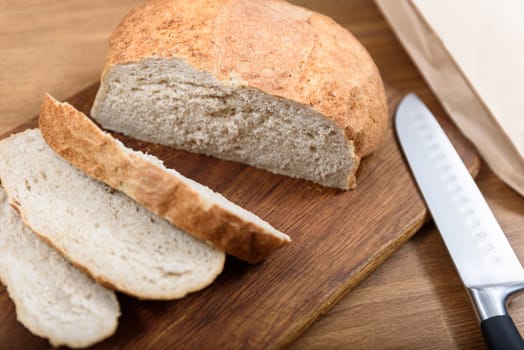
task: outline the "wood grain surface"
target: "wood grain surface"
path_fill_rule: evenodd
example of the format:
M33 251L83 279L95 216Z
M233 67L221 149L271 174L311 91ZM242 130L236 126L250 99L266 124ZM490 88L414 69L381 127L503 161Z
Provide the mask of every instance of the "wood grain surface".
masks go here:
M465 293L455 273L436 230L430 225L406 244L362 284L345 297L299 338L292 347L297 349L338 348L370 349L475 348L483 347L473 314ZM61 99L80 89L96 79L102 67L107 37L122 15L138 2L129 0L95 1L88 2L72 0L66 2L47 0L24 0L13 2L0 0L0 129L4 131L36 114L43 93L48 90ZM312 0L295 2L329 15L356 34L373 56L389 86L401 93L414 90L428 103L435 113L444 115L440 107L372 2L363 0ZM489 169L483 166L478 182L520 257L524 251L524 243L519 235L524 222L523 200L498 180ZM15 349L47 348L46 342L30 335L15 319L14 308L10 307L0 312L0 348ZM131 298L121 297L125 310L129 310L122 324L138 340L142 328L153 327L148 320L166 317L165 303L146 303L145 309L139 312L131 307L135 303ZM157 333L159 339L178 331L175 324ZM0 305L10 304L5 290L0 287ZM519 327L523 324L524 314L514 311L513 316ZM511 310L524 309L518 297ZM150 349L153 343L147 343L145 347Z
M345 191L327 188L308 182L276 175L247 166L135 140L117 135L127 146L156 155L168 166L224 195L231 200L265 219L279 229L292 237L293 242L257 265L250 265L229 257L224 271L213 285L178 301L166 302L143 302L121 296L122 312L121 322L116 335L94 348L111 349L118 346L141 348L172 348L205 349L213 347L226 348L260 348L279 347L290 343L323 312L356 285L420 228L427 214L402 158L390 123L385 143L373 156L364 159L359 175L357 191ZM440 121L470 169L476 173L479 164L477 154L448 119L440 115ZM68 99L71 104L88 115L99 85L95 84ZM391 86L387 90L391 114L401 96ZM16 130L38 126L36 118ZM12 303L0 304L0 310L11 308ZM136 324L136 314L145 320Z
M442 240L433 224L428 224L368 278L318 321L294 343L292 349L485 349L475 314L465 290L456 272ZM524 261L524 199L494 176L487 167L483 167L477 179L478 183L521 262ZM516 296L509 306L509 311L520 332L524 335L524 297Z

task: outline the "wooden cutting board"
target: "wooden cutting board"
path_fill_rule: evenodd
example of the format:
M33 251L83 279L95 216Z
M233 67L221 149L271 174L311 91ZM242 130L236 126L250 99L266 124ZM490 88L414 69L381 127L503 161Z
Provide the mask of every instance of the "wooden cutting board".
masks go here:
M127 145L155 154L164 160L167 165L223 194L228 198L260 216L291 236L294 242L257 265L250 265L228 256L224 271L210 287L178 301L167 302L141 301L120 294L122 313L117 334L94 348L111 349L116 347L151 348L259 348L278 347L289 343L321 314L370 273L399 246L416 232L426 219L426 210L410 176L390 126L385 142L378 152L364 160L356 190L346 192L322 187L309 182L283 177L242 165L135 141L119 136ZM439 119L471 171L477 173L479 163L477 155L471 146L445 118ZM68 100L83 112L88 113L98 87L96 83ZM11 315L0 326L4 332L10 327L21 327L14 319L14 306L3 291L0 295L0 315ZM11 345L47 348L48 344L24 331ZM391 115L400 97L393 88L387 87ZM36 118L16 130L37 126Z
M306 327L369 274L404 242L411 237L427 218L427 212L402 157L391 128L379 152L364 160L356 191L346 192L324 188L305 181L290 179L233 163L127 140L128 145L146 150L164 159L168 165L220 192L233 201L254 212L291 236L292 244L276 253L262 263L253 266L229 257L224 270L214 284L204 290L177 301L167 302L141 301L119 294L122 310L119 328L114 336L94 347L98 349L131 348L147 349L218 348L267 348L283 346L293 341ZM395 40L385 22L376 20L376 11L368 11L357 2L329 1L303 1L299 3L332 16L341 23L346 23L370 51L388 83L387 88L391 116L403 92L414 88L437 116L472 173L478 172L479 160L475 151L450 122L403 52L399 44L390 44ZM0 349L49 349L47 341L33 336L17 322L14 307L4 288L0 284ZM96 83L68 100L83 111L88 112L97 88ZM20 130L36 125L36 119L16 129Z

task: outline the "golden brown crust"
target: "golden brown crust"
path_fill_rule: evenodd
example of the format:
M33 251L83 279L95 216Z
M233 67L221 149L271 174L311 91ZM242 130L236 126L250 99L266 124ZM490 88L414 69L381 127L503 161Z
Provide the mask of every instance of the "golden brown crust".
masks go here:
M258 262L275 250L289 242L286 236L282 234L278 236L255 224L245 220L219 205L207 203L202 195L172 174L136 154L124 152L113 137L102 131L86 116L67 103L59 103L47 94L42 104L39 123L42 135L51 148L61 156L91 176L126 194L153 212L165 218L176 226L201 239L209 242L220 250L252 263Z
M210 72L219 80L228 84L244 84L269 94L293 100L308 106L333 120L355 144L357 157L363 157L374 151L384 138L387 120L387 102L382 81L378 70L366 50L349 32L327 17L279 0L151 0L129 13L111 36L108 57L103 75L111 66L132 62L151 57L183 59L197 69Z

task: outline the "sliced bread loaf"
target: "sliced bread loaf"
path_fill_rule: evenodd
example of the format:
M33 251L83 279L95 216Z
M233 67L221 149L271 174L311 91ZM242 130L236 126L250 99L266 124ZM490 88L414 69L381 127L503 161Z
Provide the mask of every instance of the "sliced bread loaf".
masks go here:
M149 1L130 12L110 37L108 58L101 79L101 84L91 114L103 127L140 139L247 164L281 174L306 179L328 186L347 189L353 186L360 159L374 151L384 138L387 122L387 102L383 83L373 60L355 37L328 17L279 0L155 0Z
M59 103L47 94L42 105L39 122L41 131L49 146L61 156L86 173L118 190L122 191L144 206L192 235L209 242L222 251L252 263L259 261L275 250L290 241L288 236L275 229L269 224L250 212L232 203L219 194L204 186L183 176L174 170L166 168L157 158L125 147L122 143L98 128L90 119L67 103Z
M8 293L15 304L18 320L34 334L48 339L53 346L87 347L113 334L116 329L120 313L119 305L114 292L104 288L73 266L56 251L43 242L25 226L19 215L10 205L4 190L0 188L0 280L6 285Z
M0 141L0 178L12 205L18 209L27 225L64 255L72 263L86 271L99 282L128 294L145 299L167 299L178 298L209 285L222 270L225 258L223 253L209 245L187 234L149 211L125 195L91 178L54 153L45 142L38 129L32 129Z

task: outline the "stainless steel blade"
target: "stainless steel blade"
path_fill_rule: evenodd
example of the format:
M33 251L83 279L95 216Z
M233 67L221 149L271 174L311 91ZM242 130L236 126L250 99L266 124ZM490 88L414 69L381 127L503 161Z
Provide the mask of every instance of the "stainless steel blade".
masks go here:
M404 98L396 112L395 125L399 140L419 187L465 286L471 289L497 285L515 284L524 281L524 270L494 216L467 169L438 123L426 106L413 93Z

